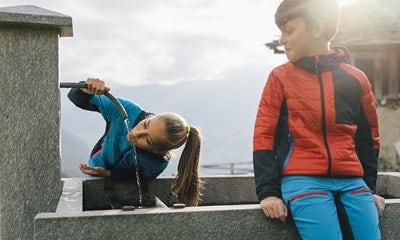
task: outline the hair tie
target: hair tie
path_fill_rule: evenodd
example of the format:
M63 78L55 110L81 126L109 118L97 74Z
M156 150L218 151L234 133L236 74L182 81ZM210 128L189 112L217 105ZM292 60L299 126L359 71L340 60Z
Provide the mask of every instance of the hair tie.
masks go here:
M189 128L191 128L190 125L187 125L186 130L187 128L187 137L189 134L191 129Z

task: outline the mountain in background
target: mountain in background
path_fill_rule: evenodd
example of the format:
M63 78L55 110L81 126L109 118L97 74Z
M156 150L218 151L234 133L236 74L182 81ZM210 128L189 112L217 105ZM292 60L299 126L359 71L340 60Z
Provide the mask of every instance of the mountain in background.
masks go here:
M74 135L69 131L63 127L61 129L61 165L62 173L61 177L82 177L84 176L80 171L78 167L80 163L84 163L83 159L87 159L88 153L89 145L83 140Z
M203 141L201 162L203 166L218 164L212 168L201 168L201 174L230 174L230 163L236 163L235 170L238 174L239 168L244 168L245 172L252 170L252 138L254 122L258 104L268 71L260 72L249 71L247 76L238 75L229 79L218 80L185 82L173 85L148 85L127 87L117 85L113 83L108 83L114 96L130 99L140 105L147 111L156 113L170 111L180 113L191 125L199 127L203 135ZM78 170L78 164L86 162L92 146L95 144L104 131L105 123L99 114L82 110L74 106L66 97L68 90L63 89L61 93L62 159L62 170L63 176L70 177L82 176ZM169 176L175 174L177 167L177 159L172 159L163 176Z

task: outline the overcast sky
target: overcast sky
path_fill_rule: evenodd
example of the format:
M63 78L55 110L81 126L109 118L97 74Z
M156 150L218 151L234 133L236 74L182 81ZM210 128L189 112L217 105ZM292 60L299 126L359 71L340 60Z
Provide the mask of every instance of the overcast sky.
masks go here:
M61 13L72 17L74 37L60 38L60 81L81 81L92 75L126 85L133 85L154 83L171 84L182 81L226 79L232 74L279 64L287 60L282 56L273 55L263 44L279 37L279 32L274 23L273 15L280 0L112 0L1 0L0 7L23 5L33 5Z

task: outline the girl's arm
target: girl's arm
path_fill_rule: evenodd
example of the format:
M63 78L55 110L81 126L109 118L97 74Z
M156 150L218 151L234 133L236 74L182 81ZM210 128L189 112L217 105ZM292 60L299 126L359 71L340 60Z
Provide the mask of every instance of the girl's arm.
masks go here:
M94 78L88 78L85 82L88 87L80 89L73 89L69 92L68 97L76 106L85 110L100 112L105 120L109 122L121 116L121 115L116 105L107 97L103 94L111 89L105 85L104 81ZM127 100L118 98L118 99L128 113L133 115L129 116L131 121L135 119L142 110L141 108L132 102Z
M105 92L110 90L110 88L105 85L105 82L99 79L93 78L88 78L85 82L87 85L87 89L83 88L82 89L78 89L72 88L69 93L68 97L76 106L86 110L99 112L99 107L95 104L93 104L90 102L94 94L104 94Z
M80 167L80 171L85 174L91 175L92 176L96 176L109 178L113 180L120 181L131 181L136 180L135 170L117 169L106 169L102 167L94 167L88 166L85 164L81 164Z

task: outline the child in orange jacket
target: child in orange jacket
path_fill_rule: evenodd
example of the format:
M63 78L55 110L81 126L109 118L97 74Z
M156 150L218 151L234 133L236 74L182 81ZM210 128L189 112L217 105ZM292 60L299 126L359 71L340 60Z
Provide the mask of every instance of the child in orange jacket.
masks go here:
M344 49L329 47L330 40L336 35L339 19L339 8L335 0L284 0L277 9L274 20L281 31L280 43L284 46L288 62L273 69L269 76L262 94L255 123L253 145L253 157L256 188L261 207L267 217L285 221L289 208L302 239L342 239L336 206L334 200L337 195L344 206L355 239L380 239L378 212L382 213L384 206L384 199L374 194L376 182L379 148L379 139L377 115L370 83L362 71L349 64L348 52Z

